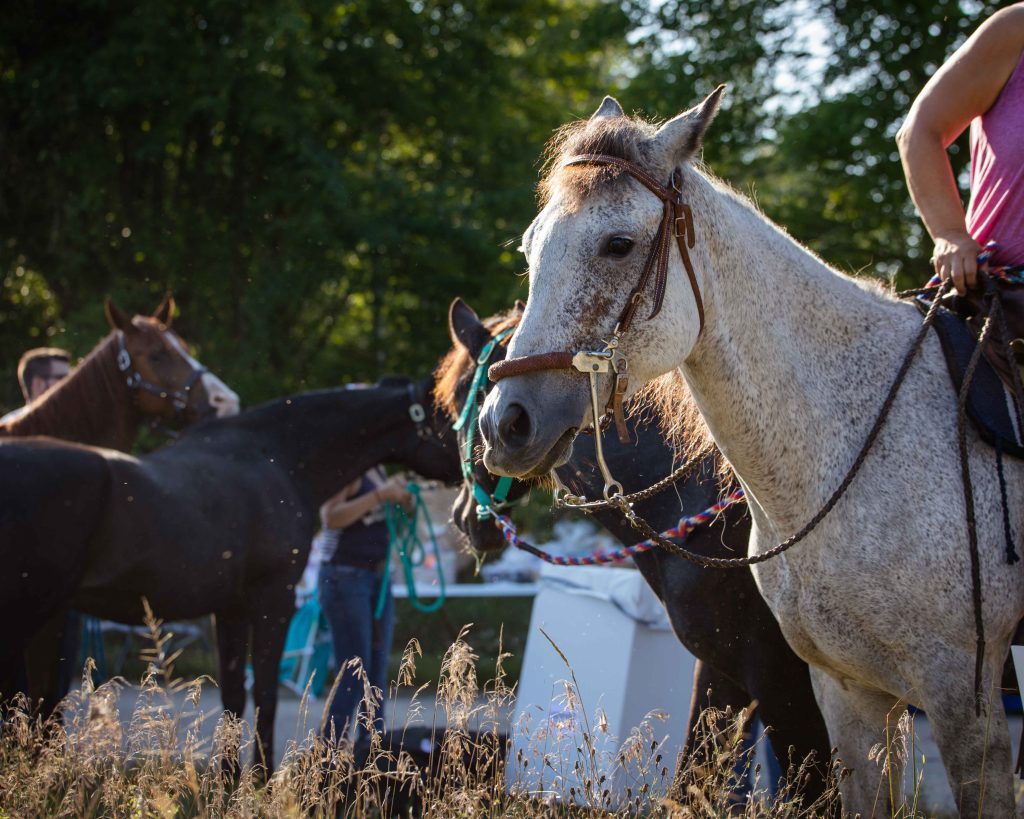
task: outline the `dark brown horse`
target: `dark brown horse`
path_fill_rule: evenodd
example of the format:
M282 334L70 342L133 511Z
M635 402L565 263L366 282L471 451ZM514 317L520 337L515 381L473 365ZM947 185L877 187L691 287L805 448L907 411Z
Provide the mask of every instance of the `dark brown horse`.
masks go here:
M172 445L140 458L45 438L0 443L0 627L0 692L11 691L6 675L11 655L19 656L24 637L58 606L69 604L86 613L126 623L141 623L143 596L161 619L185 619L215 613L220 664L219 681L225 710L241 715L245 705L244 671L247 649L251 647L258 737L257 758L271 770L278 669L288 623L294 611L294 588L306 563L320 504L375 463L399 463L426 477L455 482L460 474L451 430L431 425L430 383L391 379L373 388L326 390L279 399L230 419L216 419L192 427Z
M67 377L25 408L17 418L0 425L0 436L47 436L129 452L144 422L159 421L184 425L215 415L222 417L238 414L238 396L190 355L185 342L170 329L174 302L168 294L152 316L127 316L108 299L104 307L111 331Z
M238 413L238 396L190 355L185 341L170 329L175 303L168 294L151 316L127 316L109 298L105 303L105 311L111 331L68 376L27 407L17 417L0 426L0 437L48 436L123 451L130 451L144 422L185 426L212 416L227 417ZM78 629L78 617L70 618L59 609L40 627L28 645L26 678L30 700L41 704L41 711L48 714L66 694L71 675L65 670L58 646L64 645L66 654L75 654L76 639L63 631Z
M747 569L728 571L703 569L659 548L635 556L636 566L666 607L673 628L681 643L697 658L687 740L680 755L680 771L684 770L701 710L709 706L736 711L757 701L757 713L768 728L771 745L784 770L791 761L798 764L810 753L818 760L801 792L808 805L822 793L831 745L811 688L808 667L789 647ZM467 400L474 367L483 347L500 331L516 327L522 309L483 321L458 298L451 306L449 323L454 346L443 364L436 397L454 416ZM623 445L612 435L605 435L605 459L627 493L643 489L673 471L674 453L655 425L628 419L633 444ZM707 509L721 497L713 458L709 458L692 477L665 491L636 504L637 512L663 530L676 525L681 517ZM705 556L744 555L751 524L743 503L727 508L713 523L697 528L687 537L686 547ZM556 471L561 482L573 492L599 498L604 482L595 465L593 438L584 435L577 440L571 460ZM454 522L480 551L504 548L504 541L492 520L481 521L476 514L477 501L465 482L453 510ZM596 513L597 520L626 546L639 540L617 512ZM489 494L496 481L475 458L472 477ZM490 361L502 360L506 348L498 345ZM521 482L508 497L525 492ZM674 792L686 785L677 777ZM460 449L464 442L465 430L461 430Z

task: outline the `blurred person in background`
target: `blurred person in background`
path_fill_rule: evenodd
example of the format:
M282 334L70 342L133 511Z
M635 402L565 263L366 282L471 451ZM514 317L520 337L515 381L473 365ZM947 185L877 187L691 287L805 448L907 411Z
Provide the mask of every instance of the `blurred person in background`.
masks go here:
M44 347L27 350L22 356L18 364L17 377L25 403L23 407L13 410L0 418L0 423L12 420L25 412L27 406L68 375L71 369L69 352L59 348Z
M337 683L325 729L325 738L357 740L367 729L354 715L358 707L361 716L365 714L363 680L348 663L353 658L360 657L369 683L382 692L382 701L374 717L376 730L383 730L383 698L388 686L387 672L394 625L394 608L388 564L389 534L385 514L385 504L399 504L411 512L413 499L402 476L387 478L378 466L345 487L321 506L320 513L323 530L319 539L324 561L320 565L318 584L321 609L330 626L335 659L341 680Z

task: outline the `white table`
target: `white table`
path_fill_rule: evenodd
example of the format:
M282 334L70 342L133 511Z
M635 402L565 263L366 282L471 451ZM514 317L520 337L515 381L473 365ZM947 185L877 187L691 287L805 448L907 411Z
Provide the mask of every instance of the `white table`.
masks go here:
M537 583L494 582L496 583L457 583L446 585L445 594L447 598L533 597L537 595L541 585ZM416 594L419 599L436 598L439 594L441 588L437 585L417 584L416 589ZM409 588L402 583L393 584L392 591L394 597L404 599L409 598Z

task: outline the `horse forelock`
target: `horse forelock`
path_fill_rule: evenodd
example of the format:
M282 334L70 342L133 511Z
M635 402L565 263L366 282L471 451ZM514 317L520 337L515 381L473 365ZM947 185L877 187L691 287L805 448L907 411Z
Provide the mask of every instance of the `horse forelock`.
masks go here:
M644 166L649 160L646 144L656 131L656 125L639 118L621 116L571 122L559 128L545 147L545 160L538 188L538 197L543 207L557 195L564 198L567 206L574 207L597 187L614 183L627 174L614 166L584 164L569 166L563 164L568 157L579 154L604 154L628 160Z

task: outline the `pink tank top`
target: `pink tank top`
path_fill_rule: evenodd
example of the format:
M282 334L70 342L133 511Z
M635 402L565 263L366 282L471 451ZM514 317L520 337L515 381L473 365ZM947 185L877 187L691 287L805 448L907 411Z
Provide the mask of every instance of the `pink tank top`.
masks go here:
M967 230L983 248L991 240L1000 245L991 262L1000 265L1024 263L1024 53L1015 69L992 106L981 116L972 120L970 134L971 164L971 196L967 216Z

